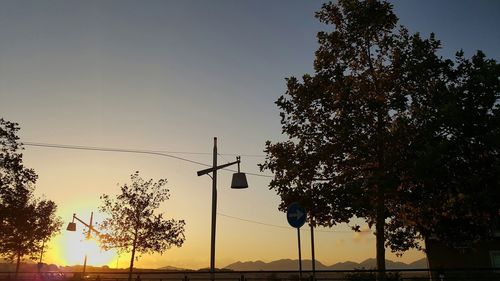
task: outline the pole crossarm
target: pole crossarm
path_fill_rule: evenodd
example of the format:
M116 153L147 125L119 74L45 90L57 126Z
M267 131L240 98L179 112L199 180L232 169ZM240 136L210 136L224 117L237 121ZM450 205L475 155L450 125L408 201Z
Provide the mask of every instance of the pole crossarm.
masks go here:
M73 218L77 220L81 223L87 227L92 231L94 231L97 235L101 235L101 233L92 226L86 223L79 218L74 214L73 213Z
M214 171L225 168L232 165L240 163L240 160L239 160L225 164L214 167L213 167L198 171L197 174L199 176L200 176L211 173Z

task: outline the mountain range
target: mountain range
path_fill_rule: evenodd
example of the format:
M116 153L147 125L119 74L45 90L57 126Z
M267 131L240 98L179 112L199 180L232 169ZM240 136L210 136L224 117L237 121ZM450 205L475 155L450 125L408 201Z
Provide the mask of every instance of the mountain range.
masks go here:
M257 261L237 262L230 264L223 268L217 270L248 271L285 271L298 269L298 260L286 259L281 259L269 262ZM376 267L376 260L371 258L359 263L350 261L337 263L328 266L316 260L316 270L341 270L366 269L372 269ZM423 258L408 264L401 262L386 260L386 265L387 269L424 269L428 268L427 259ZM44 264L41 271L63 271L72 272L81 271L81 265L69 266L61 266ZM13 271L15 268L15 264L2 259L0 259L0 271ZM22 262L20 271L36 271L37 267L36 263L28 262ZM99 267L88 266L87 271L122 271L126 269L112 269L107 266ZM187 269L169 266L158 268L155 270L173 271L193 271L193 269ZM311 270L311 260L303 260L302 265L304 270ZM200 269L199 270L208 272L208 268ZM152 269L135 269L139 271Z
M298 270L298 260L284 259L273 261L267 263L262 261L234 262L224 268L236 271L275 271ZM316 260L316 270L339 270L368 269L372 269L376 267L376 259L371 258L359 263L350 261L337 263L328 266ZM424 269L428 267L426 257L408 264L401 262L397 262L389 260L386 260L386 269ZM312 264L312 260L302 260L302 266L304 270L311 270Z

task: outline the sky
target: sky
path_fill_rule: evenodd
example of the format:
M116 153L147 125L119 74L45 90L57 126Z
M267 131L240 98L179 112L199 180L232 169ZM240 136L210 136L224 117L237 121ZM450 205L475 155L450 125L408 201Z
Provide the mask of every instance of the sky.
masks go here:
M230 190L231 172L221 171L218 178L218 201L216 267L222 267L236 261L297 259L297 231L287 225L285 214L278 211L279 197L268 186L270 173L260 173L256 164L264 162L263 148L266 140L282 140L279 112L274 103L285 91L285 78L313 72L312 65L317 44L315 36L318 31L332 29L313 18L323 1L203 0L156 1L98 0L76 1L54 0L45 1L1 0L0 8L0 117L20 124L21 142L164 151L169 154L210 165L213 137L218 137L219 163L234 161L234 154L242 155L242 171L265 176L248 175L249 189ZM162 255L143 255L135 265L139 267L157 268L167 265L195 269L209 266L210 240L211 182L209 177L196 175L204 166L167 157L141 154L60 149L25 146L24 157L25 165L34 169L39 176L36 194L57 202L59 215L66 224L74 214L87 221L92 211L97 222L104 217L98 211L101 194L115 195L133 172L139 171L144 178L167 179L171 197L161 208L166 217L186 220L186 241L181 248L172 248ZM468 57L480 48L491 58L500 60L499 2L484 0L454 1L407 0L392 2L400 23L426 37L433 31L444 46L440 54L448 58L462 48ZM327 265L347 260L360 261L375 257L375 241L373 233L352 233L346 224L329 229L319 227L315 233L316 259ZM81 232L68 232L64 230L50 242L44 262L68 265L83 263L83 236ZM90 265L127 266L129 256L88 250ZM410 262L425 256L420 252L412 251L399 258L387 252L388 259ZM310 259L310 242L308 229L302 229L303 258Z

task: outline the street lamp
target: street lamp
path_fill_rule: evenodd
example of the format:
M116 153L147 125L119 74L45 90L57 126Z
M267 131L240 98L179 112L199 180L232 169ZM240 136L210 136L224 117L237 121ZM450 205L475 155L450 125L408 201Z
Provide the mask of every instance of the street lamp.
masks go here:
M248 187L248 185L245 174L240 172L240 157L238 156L236 161L218 166L217 165L217 139L218 138L214 137L213 158L213 166L210 168L198 171L196 175L201 176L207 174L212 173L212 195L211 236L211 246L210 263L210 267L211 279L214 280L215 266L215 247L216 225L216 218L217 196L217 170L236 164L238 164L238 172L233 174L231 188L236 189L243 189Z
M68 231L76 231L76 226L75 219L90 229L88 231L85 239L90 239L91 237L91 232L93 231L98 235L100 235L100 232L93 227L93 212L91 212L90 221L88 224L83 221L76 216L76 214L73 214L72 222L68 223L68 225L66 229ZM87 253L85 253L84 260L82 277L84 277L85 276L87 259Z

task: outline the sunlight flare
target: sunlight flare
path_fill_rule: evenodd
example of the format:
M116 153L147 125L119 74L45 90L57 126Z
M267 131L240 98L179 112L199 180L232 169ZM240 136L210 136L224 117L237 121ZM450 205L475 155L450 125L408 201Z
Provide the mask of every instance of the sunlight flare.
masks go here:
M60 257L64 263L68 265L83 264L84 256L87 255L87 265L96 266L101 266L105 265L112 266L117 257L117 252L114 250L105 251L99 247L98 241L92 238L88 239L82 238L81 233L76 233L67 233L62 237L59 249L60 249Z

